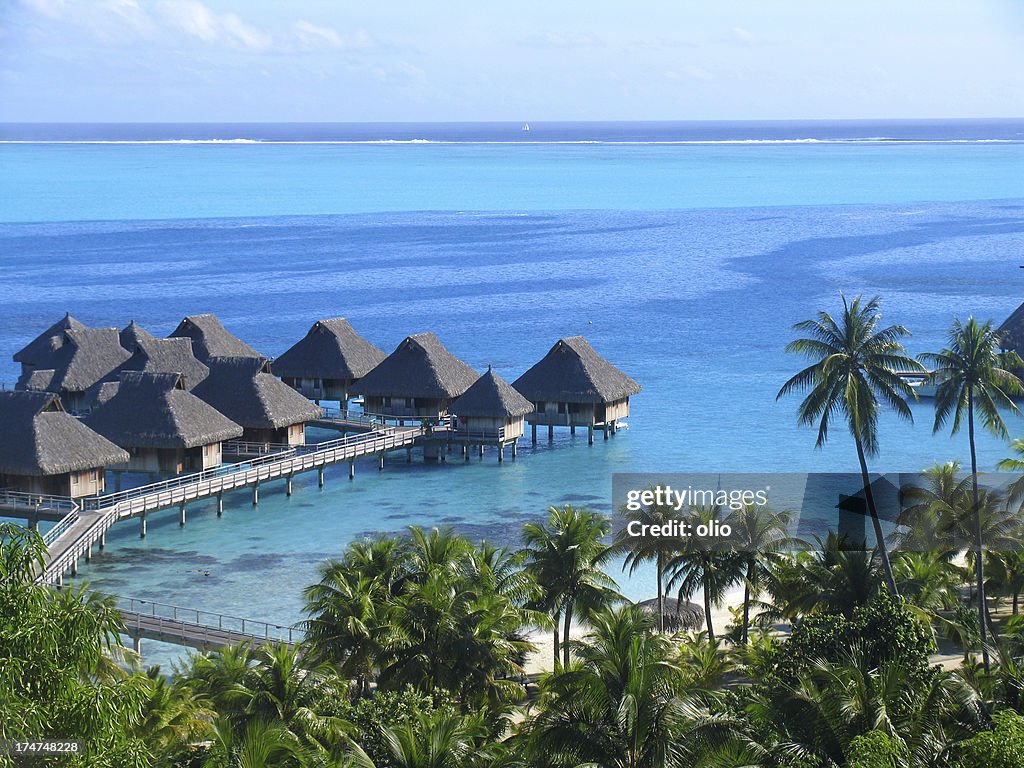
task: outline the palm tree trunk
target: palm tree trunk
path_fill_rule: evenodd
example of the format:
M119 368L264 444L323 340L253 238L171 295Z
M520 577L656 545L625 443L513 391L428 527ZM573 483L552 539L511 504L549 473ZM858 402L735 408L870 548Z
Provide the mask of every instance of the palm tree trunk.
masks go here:
M749 622L750 602L751 598L750 587L753 577L755 565L752 559L748 564L747 572L744 587L744 604L742 634L742 643L745 647L748 643L749 633Z
M870 485L870 480L862 443L859 437L854 437L864 486L866 503L871 520L877 547L879 551L887 586L891 594L895 597L899 595L891 563L889 559L887 548Z
M715 635L712 621L711 602L711 592L709 583L705 579L703 586L703 593L706 625L708 633L708 637L710 641L715 641Z
M553 669L557 669L560 663L560 629L561 611L557 611L554 615L553 646L554 664Z
M658 622L657 626L659 634L664 633L665 629L664 614L664 591L663 586L664 558L664 554L659 550L657 554L657 589L658 611Z
M568 602L565 611L564 638L562 648L564 662L564 666L568 666L570 662L570 633L573 610L573 606L572 602Z
M968 427L971 461L973 517L976 555L975 560L979 625L984 668L987 673L991 667L987 647L988 639L987 624L988 626L986 598L984 587L984 572L982 538L977 470L973 404L973 389L968 386Z
M1017 591L1013 591L1013 600L1012 615L1016 616L1019 615L1019 599L1020 593Z

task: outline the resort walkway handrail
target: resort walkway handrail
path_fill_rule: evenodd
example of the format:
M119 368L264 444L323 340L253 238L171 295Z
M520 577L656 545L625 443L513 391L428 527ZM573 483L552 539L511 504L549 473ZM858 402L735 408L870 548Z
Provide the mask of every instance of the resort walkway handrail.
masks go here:
M188 625L247 635L253 639L278 640L293 644L305 638L305 632L300 625L281 624L210 611L173 605L149 600L111 595L115 600L128 626L130 616L147 616L166 620L180 626Z
M505 441L505 429L504 427L493 430L472 430L448 427L448 432L453 438L457 438L463 440L471 440L475 439Z
M254 454L259 455L280 454L293 448L293 446L287 444L259 442L240 440L230 440L222 443L222 452L229 454Z
M395 419L396 417L390 416L383 414L321 406L324 419L330 419L359 422L364 422L370 424L382 424L388 419Z
M80 508L79 504L69 496L57 496L0 489L0 506L5 506L30 509L44 509L51 511L77 512Z
M76 507L46 532L42 537L44 544L48 547L54 543L58 538L70 529L79 518L79 511L77 505L74 506Z

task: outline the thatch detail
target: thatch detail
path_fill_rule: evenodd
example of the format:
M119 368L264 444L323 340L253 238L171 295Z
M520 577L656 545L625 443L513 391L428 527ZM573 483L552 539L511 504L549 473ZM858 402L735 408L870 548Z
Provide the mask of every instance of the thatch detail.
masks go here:
M513 418L522 417L534 410L534 405L504 379L498 375L489 367L487 372L481 376L467 391L456 399L449 407L449 411L461 417L480 417Z
M37 369L22 373L18 380L17 385L18 389L28 391L49 391L57 371L50 369Z
M194 394L246 429L277 429L318 419L324 411L274 376L266 359L246 357L228 358L212 358L209 362L209 376L193 390Z
M664 625L666 630L671 632L688 631L699 631L704 627L705 617L703 608L696 604L689 601L680 601L675 598L665 597L663 601L664 607ZM658 609L658 600L654 598L640 602L636 604L642 611L653 617L657 623Z
M582 336L559 339L542 359L516 380L512 386L531 401L592 403L611 402L639 393L642 389L638 383L598 354Z
M344 317L316 321L305 337L273 361L273 372L279 376L298 378L316 378L334 380L356 380L367 374L385 359L387 354L358 334Z
M128 453L92 430L64 410L57 395L47 392L22 392L0 391L0 422L3 426L3 438L0 442L0 474L31 476L56 475L119 464L129 460Z
M191 338L178 337L162 339L150 336L147 340L144 335L140 335L131 351L133 355L107 378L116 381L122 371L135 371L151 373L178 373L183 375L186 388L190 390L206 378L209 372L209 367L193 355Z
M88 327L74 318L67 312L64 317L52 325L13 356L15 362L37 367L44 364L51 354L64 343L64 332L68 330L81 330Z
M120 344L130 353L134 352L137 346L142 343L152 342L158 340L155 336L133 320L119 333Z
M452 399L464 393L479 377L478 373L447 350L433 333L427 332L410 336L403 340L393 352L371 371L359 380L352 388L352 393L371 396L440 399Z
M243 428L185 389L183 378L179 373L162 373L122 372L119 383L101 388L101 402L85 419L86 425L122 447L145 448L192 448L241 437Z
M186 337L192 340L193 354L204 363L214 357L262 357L259 353L240 339L226 330L218 318L212 314L202 314L185 317L170 335L172 337Z
M1019 354L1024 353L1024 302L1002 323L998 330L1003 334L1002 346L1004 350L1011 351L1015 351Z
M121 345L117 328L84 328L65 331L62 344L51 352L47 360L37 368L54 371L46 386L47 390L55 392L82 393L105 377L131 356ZM19 381L19 388L28 389L39 388L42 380L25 371Z

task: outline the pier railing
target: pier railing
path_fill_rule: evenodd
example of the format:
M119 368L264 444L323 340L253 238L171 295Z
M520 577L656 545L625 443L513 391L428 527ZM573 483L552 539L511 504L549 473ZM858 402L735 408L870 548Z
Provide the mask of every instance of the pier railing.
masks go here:
M45 510L49 512L77 512L80 508L79 504L71 497L45 495L8 490L0 490L0 507L4 507L28 510Z
M294 644L305 638L305 631L299 626L276 623L140 599L114 596L126 627L129 631L142 628L142 618L156 619L155 626L153 621L145 622L147 630L166 631L169 636L179 636L183 639L203 642L203 630L215 630L220 633L228 632L246 636L254 640L279 641Z
M55 542L58 538L69 530L79 519L79 512L76 504L76 508L70 512L55 525L48 530L42 537L44 544L48 547Z
M449 436L453 439L470 442L474 440L479 440L492 442L496 441L501 442L505 441L506 437L505 427L493 430L472 430L456 428L449 428L445 434Z
M222 453L232 455L255 455L260 456L273 454L282 455L286 452L290 451L294 446L286 444L270 443L235 440L231 440L222 443Z

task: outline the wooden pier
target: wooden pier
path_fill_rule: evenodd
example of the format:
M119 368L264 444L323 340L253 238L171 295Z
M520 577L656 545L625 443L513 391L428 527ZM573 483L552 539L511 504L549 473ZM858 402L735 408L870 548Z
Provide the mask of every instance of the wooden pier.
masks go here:
M287 494L291 495L293 475L317 470L321 488L324 482L324 468L343 462L349 462L349 477L354 478L355 460L378 455L382 467L385 453L399 449L411 450L423 433L422 427L398 427L381 425L368 432L310 445L294 446L284 451L120 492L81 499L43 538L47 546L46 566L37 578L40 583L62 585L65 572L75 577L80 559L90 560L95 546L104 547L106 532L116 523L129 518L140 519L140 535L145 537L148 513L175 507L179 508L180 522L184 525L187 503L216 497L218 517L222 512L224 493L247 488L251 490L253 505L258 504L260 485L275 480L285 480ZM31 518L35 508L22 506L17 514Z

